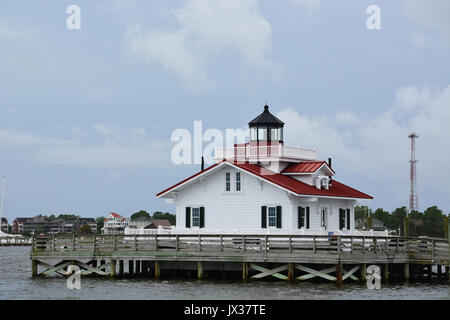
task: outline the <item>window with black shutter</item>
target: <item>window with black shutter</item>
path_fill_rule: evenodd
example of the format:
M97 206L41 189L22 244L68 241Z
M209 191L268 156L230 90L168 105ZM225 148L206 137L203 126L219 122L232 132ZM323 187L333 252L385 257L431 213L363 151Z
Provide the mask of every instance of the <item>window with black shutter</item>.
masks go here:
M282 228L282 208L281 206L277 206L276 209L276 227L278 228Z
M345 209L341 209L340 207L339 212L339 229L341 230L345 229L346 218L345 215Z
M301 228L309 229L310 227L310 208L308 207L303 207L299 206L298 209L298 226L299 230Z
M186 228L190 228L191 226L191 209L190 207L186 207Z
M261 209L261 227L264 228L262 229L267 228L267 208L266 206L262 206Z
M204 207L200 207L200 221L199 226L200 228L204 228L205 222L205 209Z
M351 219L350 213L350 209L346 209L347 217L347 229L350 230L351 222L350 217Z

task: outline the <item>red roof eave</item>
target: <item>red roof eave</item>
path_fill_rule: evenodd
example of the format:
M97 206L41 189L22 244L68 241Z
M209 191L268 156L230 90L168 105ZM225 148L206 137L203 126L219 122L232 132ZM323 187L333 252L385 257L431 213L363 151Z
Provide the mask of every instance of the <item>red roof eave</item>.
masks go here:
M264 169L259 165L247 163L233 163L225 160L215 164L201 171L166 189L157 194L158 197L191 180L225 162L231 165L241 169L260 178L287 190L299 196L304 195L310 196L331 197L347 198L368 199L373 199L373 197L341 183L335 180L332 181L332 186L328 189L318 189L294 178L287 175L273 173L267 174L262 174L260 170Z

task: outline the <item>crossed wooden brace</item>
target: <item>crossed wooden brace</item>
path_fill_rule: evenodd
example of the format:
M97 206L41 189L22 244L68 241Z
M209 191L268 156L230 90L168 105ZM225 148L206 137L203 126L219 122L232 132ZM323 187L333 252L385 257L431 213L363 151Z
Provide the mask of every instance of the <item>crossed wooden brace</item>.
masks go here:
M335 281L338 279L334 276L328 274L336 271L336 266L331 267L321 270L315 270L311 268L296 264L295 268L308 273L306 274L295 278L298 280L307 280L316 277L320 277L331 281ZM250 268L261 272L251 277L253 279L259 279L268 276L272 276L284 280L288 280L288 277L280 273L280 272L288 269L288 265L284 265L270 270L266 268L253 264L249 264ZM356 281L360 281L357 277L353 275L360 267L356 266L348 271L342 268L343 273L342 280L349 278Z
M106 270L107 263L104 264L97 267L94 267L88 264L84 263L80 261L61 261L54 265L51 265L42 261L36 260L37 264L41 265L47 269L40 273L39 272L39 276L44 276L52 274L54 272L64 276L68 276L71 274L63 269L72 264L80 267L85 270L81 270L81 275L86 275L94 273L105 276L110 275L102 270Z

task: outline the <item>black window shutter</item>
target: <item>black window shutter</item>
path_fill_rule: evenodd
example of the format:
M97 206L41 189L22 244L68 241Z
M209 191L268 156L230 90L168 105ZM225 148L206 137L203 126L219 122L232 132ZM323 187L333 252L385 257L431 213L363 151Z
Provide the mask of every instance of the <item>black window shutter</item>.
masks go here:
M190 228L191 226L191 209L190 207L186 207L186 228Z
M205 213L205 209L204 207L200 207L200 228L204 228Z
M305 226L304 222L305 223L304 217L305 219L304 212L304 208L299 206L298 209L298 229L300 229Z
M347 209L347 229L350 230L350 209Z
M281 206L277 206L276 209L276 226L277 228L281 228L282 226L282 208Z
M261 224L262 228L267 228L267 208L266 206L262 206L261 209Z
M310 208L308 207L306 207L306 229L309 229L310 227Z
M343 209L339 209L339 229L342 230L344 229L345 223L345 210Z

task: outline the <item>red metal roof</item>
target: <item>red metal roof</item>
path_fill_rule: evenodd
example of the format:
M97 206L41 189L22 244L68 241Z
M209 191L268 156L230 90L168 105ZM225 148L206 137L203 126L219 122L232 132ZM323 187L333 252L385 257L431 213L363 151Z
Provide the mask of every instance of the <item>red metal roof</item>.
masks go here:
M334 173L334 172L328 165L325 161L311 161L309 162L302 162L289 165L289 166L282 171L283 174L290 173L313 173L317 171L323 165L324 165Z
M332 181L332 185L328 190L324 189L318 189L316 188L289 176L278 174L255 164L245 163L234 163L224 160L223 162L217 163L176 184L172 187L168 188L157 194L159 196L196 177L203 173L208 171L216 167L221 163L226 162L241 169L257 176L285 189L297 194L316 196L353 198L373 199L373 197L343 184L335 180Z
M373 197L343 184L333 179L332 185L328 190L324 189L318 189L294 178L284 175L275 173L258 165L246 163L244 164L234 163L234 165L244 170L254 174L292 192L297 194L317 196L336 197L358 198L367 199L373 199Z
M118 214L114 212L109 213L114 216L112 217L119 218L124 218Z

